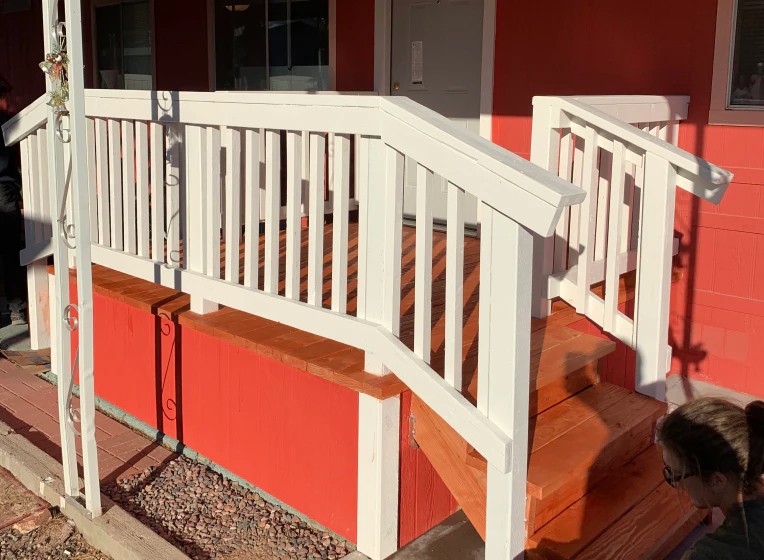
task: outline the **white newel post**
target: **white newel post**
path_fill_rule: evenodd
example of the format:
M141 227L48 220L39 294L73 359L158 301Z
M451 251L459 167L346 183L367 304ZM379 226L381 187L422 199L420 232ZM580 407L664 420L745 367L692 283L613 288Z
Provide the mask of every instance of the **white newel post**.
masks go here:
M364 153L368 146L368 156L360 159L369 164L360 170L359 211L359 253L358 316L382 325L393 334L398 335L400 318L401 245L402 233L403 156L377 138L364 138L361 143ZM382 560L397 550L398 536L398 504L400 412L400 397L396 396L381 400L359 393L357 546L359 551L375 560ZM384 375L386 369L377 355L366 354L366 371Z
M480 329L488 335L481 339L481 351L479 357L479 376L478 401L482 412L512 439L511 461L509 465L488 464L486 520L486 560L515 560L522 557L525 543L525 513L528 447L528 433L531 315L533 239L530 233L515 222L484 204L483 213L484 218L481 243L480 300Z
M556 174L558 168L560 112L559 108L552 107L546 104L534 104L532 121L531 162ZM551 301L546 295L548 278L553 273L554 241L554 234L548 237L543 237L533 234L533 276L532 313L534 317L542 318L548 316L551 311Z
M69 419L69 390L73 382L73 373L71 369L71 336L64 324L64 313L70 302L69 250L62 237L62 227L57 221L64 203L65 175L64 147L56 133L56 118L54 108L49 107L47 128L49 152L48 163L49 188L47 192L43 191L43 196L49 196L52 202L51 206L52 240L55 268L55 274L52 280L53 290L45 290L52 298L50 309L51 365L57 377L58 414L60 430L63 474L65 491L68 496L76 497L80 496L74 428ZM54 41L58 40L56 30L59 14L57 0L46 0L43 4L43 27L45 53L51 52ZM35 263L45 270L44 261ZM50 92L50 82L46 80L46 87ZM35 285L35 290L41 289ZM30 291L34 288L30 285Z
M93 343L93 309L91 239L88 185L83 49L82 44L82 18L80 2L76 0L65 0L67 28L67 40L69 55L69 90L70 100L67 104L70 114L72 177L76 242L78 310L78 353L80 392L81 432L86 507L93 517L101 516L101 500L97 450L95 435L95 405Z
M665 379L670 368L671 350L668 342L674 218L676 187L676 171L670 162L648 152L645 157L645 172L641 208L642 216L639 237L635 313L636 387L639 392L660 400L665 400Z

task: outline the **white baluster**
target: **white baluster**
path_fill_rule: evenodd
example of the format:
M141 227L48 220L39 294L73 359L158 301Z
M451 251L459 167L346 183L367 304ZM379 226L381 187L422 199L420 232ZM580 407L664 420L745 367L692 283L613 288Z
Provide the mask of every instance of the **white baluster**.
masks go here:
M580 222L584 237L578 261L578 275L576 283L576 296L574 301L577 313L586 314L588 305L590 289L590 272L595 243L599 180L598 133L595 129L587 127L584 143L582 187L588 195L581 205Z
M151 209L152 253L152 259L156 262L165 262L165 208L164 203L165 199L164 156L165 152L164 143L164 131L161 124L152 121L150 125L151 173L151 195L150 199Z
M110 211L111 201L109 182L108 161L108 140L107 123L105 119L95 118L96 156L96 177L98 193L98 209L97 207L99 232L98 238L101 245L111 247L111 215Z
M278 293L279 271L279 260L280 238L279 234L280 218L280 160L281 156L280 141L280 132L273 130L266 130L266 168L265 243L264 254L265 267L264 288L266 292L273 294Z
M445 362L445 380L458 391L462 391L462 357L463 335L463 291L464 269L464 191L449 182L448 186L447 203L446 307Z
M86 121L86 133L88 157L88 184L90 216L91 238L94 243L100 243L98 224L98 199L97 176L96 144L95 135L95 120L89 117ZM62 161L60 162L62 173L62 178L65 179L65 165L62 152ZM54 208L54 215L58 212ZM54 222L54 227L57 227Z
M428 364L431 358L432 278L433 222L433 200L432 191L435 178L432 172L421 165L417 164L416 202L415 285L415 327L414 352Z
M286 262L285 297L295 300L299 300L300 294L301 233L302 167L301 163L302 151L302 134L294 131L287 131L287 195L286 208Z
M322 306L324 233L325 171L326 135L322 133L310 133L309 205L308 214L309 239L308 246L308 303L315 306Z
M119 251L123 251L124 245L123 197L122 186L122 174L120 137L121 133L120 120L110 119L108 123L108 150L109 172L110 207L111 239L111 247Z
M245 272L244 285L251 288L258 289L259 261L260 198L260 193L262 185L261 179L260 146L260 135L257 131L249 129L245 132L245 224L246 231L245 236Z
M148 126L146 122L138 121L135 125L136 157L136 187L137 201L136 205L137 223L137 249L138 255L144 258L149 258L150 238L149 182L149 159Z
M206 127L206 143L205 154L207 161L204 171L205 183L204 195L206 215L204 220L203 239L205 264L204 268L205 274L213 278L221 278L221 232L221 130L216 127Z
M227 131L228 139L227 143L226 172L226 255L225 277L226 281L238 284L240 276L240 268L239 255L241 243L241 131L229 127Z
M334 189L333 208L333 241L332 264L332 310L345 314L347 304L348 235L349 191L349 180L350 170L349 166L350 140L348 135L342 134L336 134L334 138L333 163L333 185Z
M124 120L121 128L122 136L122 175L123 199L124 211L123 215L124 225L124 239L125 251L131 254L136 254L137 245L136 224L136 200L134 134L134 125L132 121Z
M619 278L619 251L621 243L620 238L622 230L621 225L621 208L624 195L625 177L625 157L623 144L618 140L614 140L612 158L612 172L609 215L605 285L605 311L603 325L604 330L611 333L615 331L615 323L618 312Z

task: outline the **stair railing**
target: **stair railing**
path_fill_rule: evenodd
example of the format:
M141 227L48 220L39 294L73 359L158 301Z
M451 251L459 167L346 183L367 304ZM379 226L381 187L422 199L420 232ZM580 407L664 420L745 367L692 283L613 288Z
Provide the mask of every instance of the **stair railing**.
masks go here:
M265 93L185 93L88 90L87 95L89 184L94 263L191 294L192 310L202 314L226 305L365 350L367 370L376 373L391 371L488 460L486 558L513 559L523 552L530 369L532 235L550 236L564 208L582 202L584 193L563 179L456 126L443 117L405 98ZM463 396L464 242L465 206L475 200L481 210L478 385L476 406ZM40 101L4 127L7 142L22 142L28 183L25 194L32 215L46 223L47 182L33 174L47 155L38 142L46 119ZM413 348L400 340L402 268L404 164L416 178L415 299ZM396 508L383 498L363 494L370 511L359 512L359 549L378 559L394 551ZM433 210L437 185L447 185L447 221L445 301L433 302ZM442 370L432 365L433 319L444 305L445 335ZM349 262L350 226L354 203L358 212L358 263ZM47 256L45 229L24 252L27 263ZM324 243L331 245L330 306L324 307ZM362 439L372 467L381 442L371 437ZM324 239L324 212L331 208L332 237ZM303 222L307 221L307 256L301 251ZM371 420L384 417L383 408L370 408ZM307 283L301 282L302 262L308 267Z
M572 98L535 97L531 160L583 189L587 194L586 203L565 212L556 226L555 235L537 239L534 256L535 275L534 314L541 317L548 313L550 299L559 296L615 337L637 351L637 390L662 400L665 395L665 375L670 370L671 349L668 344L669 297L674 247L674 224L675 192L678 187L712 203L720 202L732 178L732 174L673 145L678 137L677 122L686 117L688 98L673 98L617 96ZM636 269L634 317L629 317L619 306L619 284L621 275ZM604 282L604 298L594 293L591 286Z

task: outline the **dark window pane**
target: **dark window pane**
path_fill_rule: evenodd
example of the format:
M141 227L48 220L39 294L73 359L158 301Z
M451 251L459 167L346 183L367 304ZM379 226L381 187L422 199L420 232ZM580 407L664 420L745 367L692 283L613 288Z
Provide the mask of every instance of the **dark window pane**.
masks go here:
M736 106L755 105L764 105L764 0L738 0L732 74L730 89L730 105Z
M98 74L97 79L98 87L112 89L124 87L123 82L121 34L121 9L120 5L109 6L96 8L96 33Z
M265 0L217 0L215 14L216 60L216 90L258 90L267 89L266 66Z

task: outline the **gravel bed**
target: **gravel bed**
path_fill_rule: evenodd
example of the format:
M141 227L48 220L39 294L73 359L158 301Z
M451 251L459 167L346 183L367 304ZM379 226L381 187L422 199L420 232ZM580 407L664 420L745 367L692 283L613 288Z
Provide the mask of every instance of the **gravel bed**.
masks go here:
M111 560L108 556L89 545L70 520L58 513L48 522L26 534L21 534L17 530L10 528L0 532L0 560L59 560L63 559L80 560Z
M337 560L353 550L352 545L314 528L282 508L264 501L261 496L226 478L205 466L181 456L160 467L146 469L140 474L103 486L102 491L151 529L195 560L219 559L232 560L263 560L286 559Z

